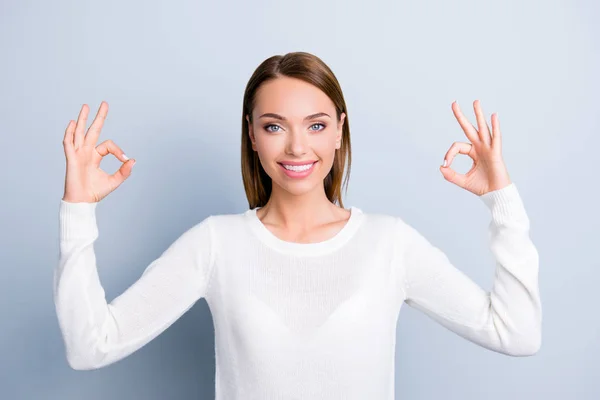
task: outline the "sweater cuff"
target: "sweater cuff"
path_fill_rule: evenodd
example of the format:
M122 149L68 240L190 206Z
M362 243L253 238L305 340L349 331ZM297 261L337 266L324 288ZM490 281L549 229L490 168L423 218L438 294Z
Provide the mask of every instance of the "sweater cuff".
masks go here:
M67 202L61 199L60 204L59 216L60 226L60 240L63 241L93 237L98 235L95 210L98 203L78 202L77 203Z
M488 192L480 196L479 197L488 208L491 211L493 222L499 225L509 220L516 218L522 218L527 219L526 211L521 197L514 182L511 183L503 188Z

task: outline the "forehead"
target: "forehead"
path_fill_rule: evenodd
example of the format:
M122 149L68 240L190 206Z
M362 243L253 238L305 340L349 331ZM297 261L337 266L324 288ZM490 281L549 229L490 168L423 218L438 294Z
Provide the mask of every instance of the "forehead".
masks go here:
M334 104L325 93L315 86L311 84L296 78L285 77L281 77L266 82L261 85L256 94L256 103L254 111L255 116L260 114L270 112L280 114L288 118L297 118L301 119L308 115L318 112L326 112L331 113L334 108Z

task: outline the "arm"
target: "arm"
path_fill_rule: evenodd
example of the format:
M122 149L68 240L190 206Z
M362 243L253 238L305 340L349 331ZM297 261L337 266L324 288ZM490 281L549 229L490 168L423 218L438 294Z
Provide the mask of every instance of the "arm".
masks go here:
M488 232L491 250L496 260L495 278L491 292L486 292L452 264L444 253L409 225L398 218L397 230L404 289L406 295L405 302L410 306L421 311L450 330L478 345L497 352L514 356L526 356L535 354L541 346L542 313L538 282L539 255L529 236L529 219L514 183L500 189L478 196L491 211L491 221Z
M95 212L97 203L72 203L61 200L59 215L60 225L60 256L58 265L54 272L54 300L59 324L66 349L66 357L71 367L80 370L96 369L113 363L129 355L149 342L166 329L194 305L197 300L206 294L212 267L209 217L186 231L143 271L142 276L108 305L98 276L93 245L98 236Z

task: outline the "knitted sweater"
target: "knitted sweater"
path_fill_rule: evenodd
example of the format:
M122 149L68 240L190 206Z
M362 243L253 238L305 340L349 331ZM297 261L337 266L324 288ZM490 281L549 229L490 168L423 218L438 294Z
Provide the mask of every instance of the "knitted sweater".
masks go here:
M98 275L94 247L98 234L95 211L98 203L60 203L60 258L54 274L54 302L69 364L73 369L87 370L105 367L140 349L176 321L200 299L206 299L214 321L216 369L215 390L217 400L326 399L394 400L394 363L397 318L403 303L421 311L453 332L489 350L513 356L535 355L541 344L542 312L538 284L539 255L529 236L529 220L514 182L506 187L478 196L491 212L488 236L495 263L495 279L491 291L485 291L451 263L446 255L400 217L366 212L351 206L351 216L342 229L330 239L316 243L299 243L280 240L256 216L257 207L237 214L210 215L181 234L143 273L128 289L108 303Z

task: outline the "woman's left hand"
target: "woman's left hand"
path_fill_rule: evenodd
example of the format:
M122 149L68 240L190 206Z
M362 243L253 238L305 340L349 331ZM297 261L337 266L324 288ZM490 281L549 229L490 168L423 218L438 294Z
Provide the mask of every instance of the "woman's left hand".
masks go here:
M491 191L503 188L512 183L501 155L501 135L497 112L491 115L492 131L491 133L480 105L479 100L475 100L473 104L475 111L478 129L471 124L462 113L456 101L452 103L452 110L467 137L472 143L454 142L445 155L444 160L448 165L439 168L445 179L479 196ZM468 155L473 161L473 167L465 174L460 174L449 167L457 153Z

